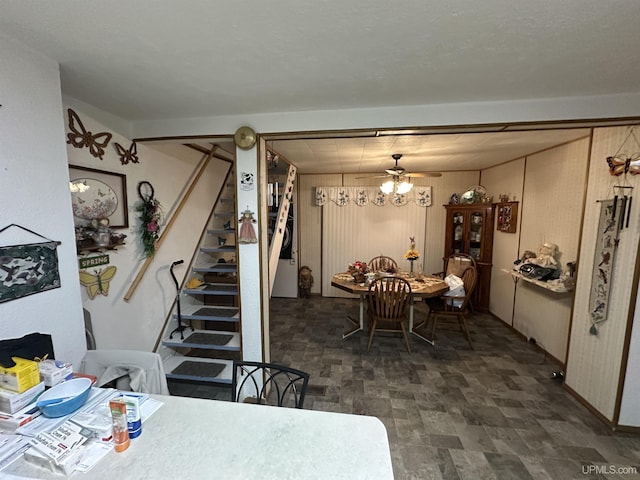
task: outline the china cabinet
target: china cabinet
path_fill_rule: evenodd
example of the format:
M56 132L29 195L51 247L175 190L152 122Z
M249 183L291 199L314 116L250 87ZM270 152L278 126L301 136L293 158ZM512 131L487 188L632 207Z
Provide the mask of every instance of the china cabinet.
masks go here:
M476 261L478 272L478 280L472 300L473 307L479 311L485 312L489 310L490 285L491 279L494 219L494 213L495 205L490 203L477 203L475 204L461 204L445 205L446 211L446 221L444 259L456 253L464 253L473 257Z

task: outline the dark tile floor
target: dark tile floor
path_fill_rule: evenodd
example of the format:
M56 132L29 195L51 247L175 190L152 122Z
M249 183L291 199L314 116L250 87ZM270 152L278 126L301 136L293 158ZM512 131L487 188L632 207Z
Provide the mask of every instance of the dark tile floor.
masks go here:
M358 304L357 300L313 297L309 299L271 299L271 361L310 372L310 385L305 402L306 409L377 416L387 428L396 479L499 479L640 479L640 436L613 433L550 377L558 368L545 355L489 315L476 315L471 318L470 328L475 350L470 350L461 332L455 328L439 329L437 345L431 346L414 336L410 337L412 353L406 351L400 337L392 334L377 335L368 354L366 333L361 331L343 341L342 332L347 328L346 313L357 318ZM171 393L228 400L228 389L172 384ZM417 316L426 315L426 305L418 304Z

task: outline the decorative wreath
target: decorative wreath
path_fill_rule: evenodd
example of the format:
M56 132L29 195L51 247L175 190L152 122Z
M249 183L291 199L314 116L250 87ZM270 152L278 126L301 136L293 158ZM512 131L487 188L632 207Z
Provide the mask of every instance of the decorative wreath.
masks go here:
M140 233L145 257L150 258L155 254L156 244L159 238L160 230L160 225L162 221L162 208L159 201L154 198L154 190L151 184L147 181L143 181L138 183L137 189L141 202L136 208L140 215ZM143 187L151 192L147 194L142 193Z

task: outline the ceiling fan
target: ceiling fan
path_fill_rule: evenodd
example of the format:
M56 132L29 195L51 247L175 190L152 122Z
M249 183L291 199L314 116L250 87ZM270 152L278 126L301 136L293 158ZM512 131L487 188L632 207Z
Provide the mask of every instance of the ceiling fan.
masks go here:
M393 154L392 157L395 161L395 166L389 169L385 169L385 174L369 177L358 177L361 178L378 178L380 177L389 178L388 180L383 182L379 189L386 194L406 194L414 187L410 180L413 177L442 176L441 173L406 173L405 168L399 166L398 163L403 154Z
M390 155L395 161L395 165L389 169L385 169L385 174L381 175L377 175L365 177L357 177L358 179L367 178L373 178L392 177L393 180L398 180L402 177L416 178L419 177L440 177L442 174L438 172L416 173L407 173L405 168L398 165L398 162L403 155L398 153Z

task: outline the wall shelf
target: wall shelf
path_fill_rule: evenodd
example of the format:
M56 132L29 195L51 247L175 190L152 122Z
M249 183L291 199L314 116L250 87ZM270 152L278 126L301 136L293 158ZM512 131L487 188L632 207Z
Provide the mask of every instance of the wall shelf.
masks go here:
M108 245L98 245L94 242L85 240L81 242L76 242L77 251L77 255L85 255L91 253L98 252L102 252L110 250L116 250L120 247L126 246L123 240L118 243L111 243Z
M528 278L516 271L510 272L516 283L521 279L527 283L531 283L541 288L557 293L567 293L572 291L574 289L570 289L563 285L555 282L542 281Z

